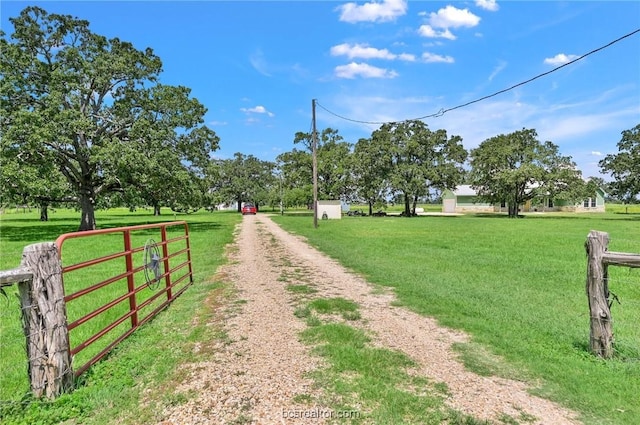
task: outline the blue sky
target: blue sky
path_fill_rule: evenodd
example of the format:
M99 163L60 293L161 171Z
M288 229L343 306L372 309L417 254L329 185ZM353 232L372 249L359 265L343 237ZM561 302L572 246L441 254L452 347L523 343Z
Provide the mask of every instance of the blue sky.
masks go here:
M94 32L132 42L139 50L150 46L163 61L162 83L187 86L208 109L205 122L222 138L216 156L225 159L240 151L268 161L293 148L294 133L311 131L311 103L317 98L317 129L335 128L349 143L368 136L383 122L424 117L509 88L640 29L640 1L416 1L388 0L371 2L305 1L248 1L31 2L3 0L0 5L2 30L12 33L8 20L28 5L37 5L52 13L70 14L89 21ZM598 161L608 153L615 153L622 132L640 123L640 32L575 63L509 91L426 120L431 130L446 129L449 135L459 135L468 150L490 137L527 128L535 128L541 141L549 140L559 145L562 154L571 156L586 176L599 175Z

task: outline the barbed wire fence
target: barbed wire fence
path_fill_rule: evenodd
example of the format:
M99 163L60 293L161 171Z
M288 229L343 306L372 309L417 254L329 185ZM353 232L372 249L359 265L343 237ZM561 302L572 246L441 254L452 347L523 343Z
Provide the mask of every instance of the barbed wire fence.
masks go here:
M0 295L0 328L2 332L0 339L0 407L4 407L9 404L21 403L22 399L30 392L30 384L28 370L28 358L24 331L22 326L23 316L17 285L3 285L4 295ZM21 357L22 361L15 361Z
M612 347L616 359L627 362L640 362L640 328L637 324L640 317L640 269L631 267L617 266L608 268L607 285L610 293L609 306L611 311L614 340ZM635 250L640 252L640 248Z
M0 340L0 409L22 404L27 405L33 401L33 396L49 396L52 382L68 381L73 372L70 367L50 373L50 368L37 368L42 370L30 371L31 365L43 365L60 352L50 353L42 347L49 346L44 341L50 337L51 329L47 329L43 326L37 327L28 327L28 334L25 333L25 322L28 311L39 308L34 305L23 305L20 298L18 285L2 287L7 296L0 296L0 318L2 333ZM39 375L39 379L34 380L34 375Z
M0 270L0 283L4 300L0 315L2 334L0 349L0 361L2 376L0 402L27 402L33 398L45 398L51 400L73 388L74 380L66 320L64 292L62 282L62 270L56 245L52 241L27 245L23 250L21 266L10 270Z
M636 321L638 311L632 306L630 312L627 308L616 311L616 317L621 319L621 323L615 328L619 338L614 338L614 333L612 308L616 302L620 306L620 295L630 298L631 303L639 302L640 298L636 297L638 287L631 270L640 268L640 254L610 251L609 246L610 238L608 233L591 229L584 244L587 256L587 268L586 289L589 307L590 321L589 348L594 355L606 359L617 358L622 360L629 359L636 359L640 356L638 348L637 339L632 335L637 332ZM629 269L627 277L623 274L625 267ZM626 338L627 330L631 334L630 338Z

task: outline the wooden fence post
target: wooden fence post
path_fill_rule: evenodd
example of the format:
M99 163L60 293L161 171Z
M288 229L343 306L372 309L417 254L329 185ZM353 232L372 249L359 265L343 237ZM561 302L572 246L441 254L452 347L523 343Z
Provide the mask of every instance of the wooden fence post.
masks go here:
M23 322L23 327L27 342L28 368L32 391L35 397L45 396L52 399L73 388L74 381L69 344L69 335L67 327L66 307L62 279L62 268L55 243L47 242L26 246L23 251L21 266L29 269L33 274L33 280L19 283Z
M591 230L585 244L588 258L586 288L589 303L590 315L590 350L595 355L606 359L613 357L613 343L612 320L608 300L609 296L608 283L608 267L603 258L607 250L609 239L608 233Z

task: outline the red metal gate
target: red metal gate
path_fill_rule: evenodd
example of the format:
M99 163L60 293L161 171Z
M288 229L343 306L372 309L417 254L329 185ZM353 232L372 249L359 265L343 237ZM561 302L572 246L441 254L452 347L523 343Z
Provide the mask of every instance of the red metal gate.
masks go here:
M188 227L186 222L180 221L62 234L56 241L62 265L70 346L76 377L81 374L142 325L151 319L186 290L193 281L193 275ZM155 251L152 277L149 278L150 263L143 263L143 259L151 250ZM102 255L95 259L96 243ZM64 257L62 247L66 247Z

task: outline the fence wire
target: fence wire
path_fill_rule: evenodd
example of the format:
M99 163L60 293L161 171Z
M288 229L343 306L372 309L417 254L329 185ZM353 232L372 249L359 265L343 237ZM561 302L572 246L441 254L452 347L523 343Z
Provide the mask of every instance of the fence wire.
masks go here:
M27 348L27 339L34 340L46 338L46 329L32 330L26 338L23 326L23 309L27 309L32 306L22 307L17 284L3 287L6 296L0 295L0 409L17 404L27 404L31 402L33 393L43 392L48 386L49 382L45 380L39 386L32 386L29 377L29 363L51 357L54 353L39 352L33 353L30 359ZM52 378L55 381L63 379L68 370Z
M636 325L640 320L640 269L621 266L610 266L608 268L607 284L610 294L609 299L614 340L612 348L616 359L625 362L640 362L640 327Z
M30 391L30 386L28 374L28 363L26 341L22 325L22 314L17 284L3 287L7 297L0 295L0 328L1 332L0 341L0 404L15 403L20 402Z

